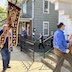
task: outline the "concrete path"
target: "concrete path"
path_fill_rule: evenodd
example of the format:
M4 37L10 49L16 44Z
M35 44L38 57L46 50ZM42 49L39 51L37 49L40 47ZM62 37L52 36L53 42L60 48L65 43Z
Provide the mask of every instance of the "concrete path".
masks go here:
M6 70L6 72L52 72L50 69L45 66L40 62L35 62L33 63L32 61L25 53L21 52L19 48L17 47L15 47L13 51L12 53L11 51L11 60L10 64L11 68ZM0 72L2 71L2 66L1 53L0 56ZM43 65L42 69L40 69L42 65ZM45 70L44 71L44 69L45 69Z
M51 70L39 61L37 62L32 62L32 61L25 53L20 51L19 47L15 47L13 51L12 53L11 51L11 60L10 64L11 68L6 70L6 72L54 72ZM2 66L1 53L0 56L0 72L2 71ZM62 71L63 72L71 72L63 68Z

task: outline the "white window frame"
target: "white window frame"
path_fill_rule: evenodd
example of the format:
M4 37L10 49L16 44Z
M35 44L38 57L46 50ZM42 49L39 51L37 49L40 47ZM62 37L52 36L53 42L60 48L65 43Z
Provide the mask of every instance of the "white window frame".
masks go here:
M43 21L43 36L49 36L49 21ZM46 35L44 35L44 24L47 23L48 23L48 34Z
M26 1L23 5L23 12L25 15L27 12L27 5ZM24 11L24 7L25 5L25 9ZM25 13L24 12L25 10Z
M49 14L50 2L47 0L43 0L43 13L48 14ZM48 12L46 12L44 11L45 1L48 1Z

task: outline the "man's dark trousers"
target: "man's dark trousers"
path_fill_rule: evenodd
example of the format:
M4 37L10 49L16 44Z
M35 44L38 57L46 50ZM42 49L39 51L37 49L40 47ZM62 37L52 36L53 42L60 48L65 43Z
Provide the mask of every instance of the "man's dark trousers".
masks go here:
M1 52L3 65L3 69L6 69L9 64L10 60L10 53L8 49L9 48L2 48Z

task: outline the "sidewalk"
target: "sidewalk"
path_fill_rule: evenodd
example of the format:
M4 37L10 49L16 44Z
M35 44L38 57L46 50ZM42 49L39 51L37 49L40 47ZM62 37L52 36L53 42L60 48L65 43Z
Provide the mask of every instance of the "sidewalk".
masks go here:
M40 70L40 69L42 65L42 63L40 62L35 62L33 63L29 57L24 53L19 50L20 49L16 47L15 49L14 47L14 50L11 54L11 60L10 64L11 68L6 70L6 72L53 72L48 68L49 67L43 66L43 69ZM2 71L2 66L1 53L0 56L0 72ZM45 69L45 70L44 71L44 69ZM28 70L29 71L27 71L27 70Z
M19 47L15 47L12 53L11 54L11 60L10 64L11 68L6 70L6 72L53 72L53 71L44 65L40 62L39 61L37 62L32 62L30 58L23 52L20 51ZM2 71L2 66L1 53L0 56L0 72ZM70 71L63 68L62 71L63 72L70 72ZM42 67L42 68L41 69L41 67Z

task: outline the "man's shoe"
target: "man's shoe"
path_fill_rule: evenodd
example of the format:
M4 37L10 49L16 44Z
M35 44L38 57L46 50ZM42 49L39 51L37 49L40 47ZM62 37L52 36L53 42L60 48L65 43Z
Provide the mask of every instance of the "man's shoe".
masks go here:
M7 66L7 68L11 68L11 66Z
M7 69L4 69L0 72L5 72L6 70Z

